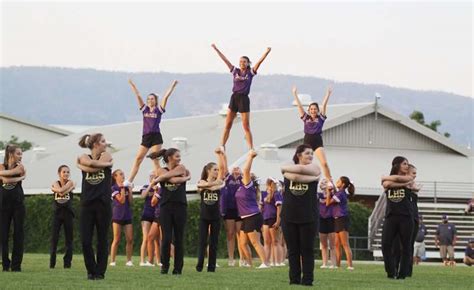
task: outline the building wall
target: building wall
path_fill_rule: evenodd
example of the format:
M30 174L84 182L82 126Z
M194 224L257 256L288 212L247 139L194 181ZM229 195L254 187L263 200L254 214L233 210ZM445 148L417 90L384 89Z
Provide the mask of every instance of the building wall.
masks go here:
M0 118L0 140L5 141L10 140L11 136L13 135L18 137L20 141L25 140L34 143L35 146L42 145L52 140L59 138L64 137L64 135L57 132L51 131L37 127L25 124L8 119Z

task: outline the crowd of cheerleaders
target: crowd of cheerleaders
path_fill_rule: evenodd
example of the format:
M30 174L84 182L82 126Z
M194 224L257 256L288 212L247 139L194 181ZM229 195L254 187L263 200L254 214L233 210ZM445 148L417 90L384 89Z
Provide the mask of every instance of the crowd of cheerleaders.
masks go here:
M283 265L287 256L289 264L289 279L291 284L312 285L314 268L314 244L316 233L320 233L323 263L322 268L340 267L343 246L349 270L353 269L351 251L348 240L350 223L347 197L353 194L355 189L350 179L344 176L333 182L323 147L322 130L326 117L326 108L332 89L328 89L320 108L317 103L310 104L306 112L299 100L296 87L293 91L299 114L304 124L304 144L297 147L291 164L281 166L283 181L272 178L266 179L264 192L260 180L251 171L253 159L258 155L254 149L249 123L250 105L249 94L252 80L261 64L270 52L270 47L253 68L248 57L240 57L239 68L232 65L216 46L212 45L232 73L234 82L226 123L220 145L215 151L217 162L210 162L204 166L197 186L201 201L197 271L202 271L207 247L208 251L207 272L215 272L217 245L221 219L225 221L229 266L234 266L234 251L237 243L241 267L251 267L252 261L250 246L254 248L261 262L259 269ZM109 252L107 238L111 220L114 238L110 250L110 266L114 266L122 229L125 233L127 265L132 267L132 214L131 210L133 181L145 156L149 156L155 168L149 177L149 184L142 188L141 195L146 199L141 219L143 235L140 266L161 265L161 273L168 274L170 266L170 255L174 253L174 274L181 274L183 267L183 240L187 214L186 183L190 178L190 173L181 162L180 151L174 148L162 149L163 141L159 125L168 100L177 84L175 80L158 105L158 95L149 94L145 103L134 83L129 80L143 115L143 131L141 144L127 180L122 170L112 171L113 161L104 136L100 133L83 135L78 144L91 150L77 158L77 166L82 172L80 231L83 255L88 279L94 280L103 279L107 268ZM381 179L388 201L382 239L382 249L388 278L404 278L411 275L412 241L417 228L416 196L419 186L414 183L415 168L410 167L405 157L395 157L390 175ZM4 164L0 164L0 191L2 259L3 271L21 271L23 252L23 228L25 212L22 182L26 177L21 148L9 144L5 150ZM75 184L70 178L70 168L62 164L58 170L59 179L52 184L51 189L54 194L54 212L50 262L50 267L54 269L56 262L56 251L61 225L65 231L66 252L64 258L64 268L71 268L73 227L72 194ZM225 147L236 113L241 115L249 152L242 169L236 167L229 173ZM12 222L14 227L12 258L9 258L9 235ZM321 170L313 161L313 156L317 156L326 180L319 183ZM92 244L94 228L97 232L96 256ZM260 244L263 229L264 245ZM401 242L392 242L397 236ZM329 266L328 248L331 254Z

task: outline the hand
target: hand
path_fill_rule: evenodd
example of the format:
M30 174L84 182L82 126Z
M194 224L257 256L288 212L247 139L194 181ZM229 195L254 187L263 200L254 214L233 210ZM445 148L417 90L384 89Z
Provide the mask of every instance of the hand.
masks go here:
M249 153L248 153L251 158L255 158L258 154L254 149L249 150Z
M266 53L268 54L271 50L271 47L267 47Z
M294 96L298 96L298 93L297 88L298 87L294 86L293 85L292 92Z
M213 44L215 43L211 44L211 47L215 49L216 51L217 49L217 48L215 44Z
M222 145L220 146L215 149L215 153L218 154L224 154L224 150L225 150L223 146Z
M280 227L280 221L278 220L273 224L272 228L277 229Z
M333 90L332 85L329 85L327 88L327 95L330 96L332 94Z
M175 79L172 84L173 87L175 87L178 83L177 79L176 81Z
M132 87L135 87L135 85L132 80L133 79L129 79L128 82Z

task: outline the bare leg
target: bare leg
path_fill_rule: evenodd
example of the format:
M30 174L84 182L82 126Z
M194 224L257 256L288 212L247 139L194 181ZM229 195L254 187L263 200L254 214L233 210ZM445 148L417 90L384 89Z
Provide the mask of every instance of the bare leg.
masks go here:
M125 235L126 241L126 250L127 262L132 260L133 246L133 228L132 224L129 224L124 226Z
M224 130L223 133L221 140L221 145L225 147L226 144L229 137L230 131L232 127L233 123L233 121L235 118L237 113L235 112L233 112L229 109L226 117Z
M332 181L332 178L328 164L324 149L323 147L320 147L315 150L315 154L319 161L322 168L323 172L324 175L327 179Z
M270 261L271 260L272 248L272 243L269 226L267 225L263 225L263 231L264 245L265 259L266 261Z
M158 224L154 222L153 222L149 230L147 239L147 243L148 259L149 263L153 264L154 253L155 251L154 246L155 248L155 242L157 238L159 230Z
M142 228L142 242L140 250L140 263L144 263L145 261L145 256L147 251L148 239L148 233L150 229L151 225L151 223L147 221L143 221L141 222Z
M352 253L349 242L349 234L347 231L343 231L339 233L340 240L345 252L348 265L348 267L353 267L352 262Z
M268 264L268 260L265 259L265 252L263 247L260 241L260 233L256 231L252 231L254 232L247 233L249 239L252 245L256 251L261 261L261 263L269 265Z
M225 227L226 231L227 243L228 256L229 262L234 261L234 256L236 237L236 229L235 220L229 219L225 221Z
M327 266L328 262L328 236L327 234L319 233L321 247L322 263L323 266Z
M235 221L235 231L237 243L237 248L239 253L239 257L240 261L245 261L245 258L240 241L240 235L241 231L242 221Z
M336 233L335 238L335 247L336 259L336 263L337 267L340 267L341 265L341 255L342 257L341 248L341 244L340 237L338 233Z
M250 128L250 113L248 112L246 113L241 113L243 127L245 134L245 136L249 149L253 149L253 139L252 134Z
M120 242L121 236L121 225L120 225L116 223L112 223L113 227L113 241L111 245L111 262L115 262L118 246Z
M280 264L281 256L280 258L281 253L279 245L280 244L278 230L279 229L271 228L269 230L271 238L271 249L273 258L273 262L276 266L279 262Z
M139 168L147 153L149 149L149 148L146 147L142 145L140 145L131 170L129 176L128 175L128 180L132 183L135 177L138 172Z
M328 233L329 241L330 257L332 266L336 267L337 266L336 257L335 246L335 242L336 234L334 233L330 233L329 235Z
M243 259L247 261L248 265L252 265L252 262L251 255L249 252L248 247L247 243L248 244L247 234L246 234L242 231L240 231L239 236L239 241L241 248L241 249L243 255Z

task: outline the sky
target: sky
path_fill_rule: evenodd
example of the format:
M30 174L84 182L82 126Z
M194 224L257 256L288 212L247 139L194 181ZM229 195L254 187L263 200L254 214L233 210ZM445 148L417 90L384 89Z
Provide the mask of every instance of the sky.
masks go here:
M46 66L84 68L137 72L145 71L152 72L164 71L182 73L211 72L228 72L226 67L210 47L214 42L233 63L237 63L240 56L247 55L254 63L269 46L273 50L259 70L260 74L286 74L321 77L338 81L386 84L392 86L424 90L440 90L472 97L473 38L472 23L473 6L472 2L324 2L291 2L229 3L205 2L141 3L108 1L99 3L89 2L33 2L1 2L1 66Z

